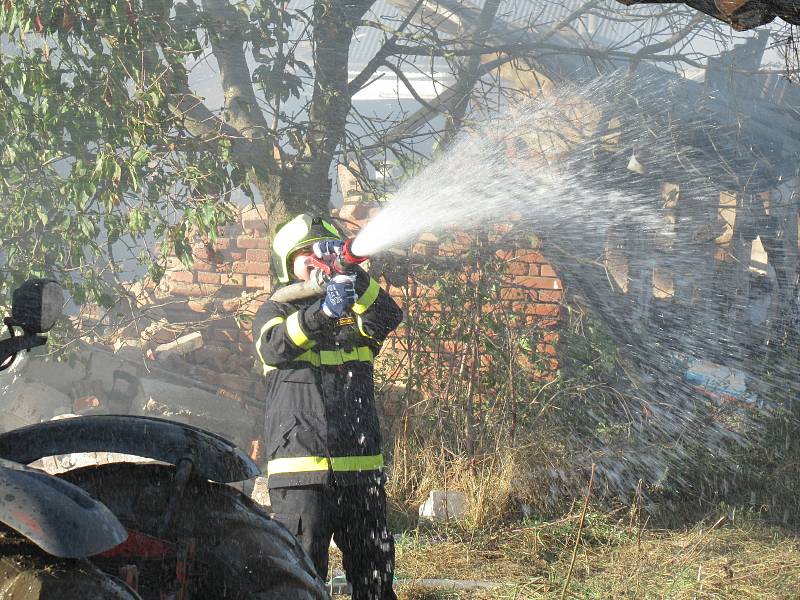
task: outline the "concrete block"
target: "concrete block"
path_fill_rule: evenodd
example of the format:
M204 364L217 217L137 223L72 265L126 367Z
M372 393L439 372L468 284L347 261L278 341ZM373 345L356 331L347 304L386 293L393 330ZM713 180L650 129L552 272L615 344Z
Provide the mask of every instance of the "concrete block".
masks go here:
M456 491L432 490L426 500L419 508L419 516L422 518L446 520L451 519L457 519L464 516L466 509L466 497L464 493Z
M18 378L0 390L0 432L5 432L21 427L49 420L57 415L72 412L72 401L67 395L50 386L34 381L28 381L23 378Z
M183 336L172 342L157 346L154 351L156 355L159 359L175 354L185 354L193 351L202 348L203 344L203 338L201 332L195 332Z

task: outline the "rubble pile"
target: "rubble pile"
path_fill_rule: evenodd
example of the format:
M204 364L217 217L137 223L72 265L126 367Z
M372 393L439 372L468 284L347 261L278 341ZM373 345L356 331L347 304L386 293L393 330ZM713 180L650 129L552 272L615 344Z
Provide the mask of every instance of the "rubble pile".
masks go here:
M71 320L82 335L78 348L63 362L44 362L35 358L17 372L20 390L25 389L26 415L18 415L7 425L0 423L3 430L18 426L67 414L113 413L158 416L195 425L227 437L258 459L258 441L263 424L263 382L255 369L250 321L269 291L266 221L262 210L243 210L239 222L222 228L215 244L197 240L194 248L195 262L189 269L174 257L167 257L167 272L158 285L149 279L125 285L126 295L111 308L87 307ZM3 396L4 403L15 402L8 393Z

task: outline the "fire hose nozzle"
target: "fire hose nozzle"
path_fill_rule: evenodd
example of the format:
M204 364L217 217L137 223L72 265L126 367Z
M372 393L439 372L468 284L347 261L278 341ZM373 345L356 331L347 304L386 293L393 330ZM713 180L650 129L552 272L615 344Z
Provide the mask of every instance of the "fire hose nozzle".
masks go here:
M320 271L326 278L330 278L335 274L348 274L352 273L357 265L367 261L369 257L365 257L359 256L353 253L351 248L353 240L352 238L345 241L340 254L337 256L333 262L328 262L316 257L308 257L307 263Z
M356 255L352 251L352 245L355 238L350 238L345 241L341 253L335 262L334 265L335 270L340 273L346 273L352 271L355 266L368 260L369 257Z

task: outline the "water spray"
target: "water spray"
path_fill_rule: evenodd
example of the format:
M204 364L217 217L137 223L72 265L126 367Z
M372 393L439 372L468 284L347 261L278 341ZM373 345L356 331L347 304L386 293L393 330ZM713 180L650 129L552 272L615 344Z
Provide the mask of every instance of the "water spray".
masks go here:
M686 101L679 85L672 92L661 76L630 77L622 72L515 104L474 131L465 131L450 148L403 183L378 214L365 225L354 240L348 240L339 269L347 270L355 260L394 248L410 248L420 234L485 228L487 224L513 222L522 229L545 234L565 249L558 274L584 286L597 298L601 318L616 326L611 332L638 383L627 395L635 408L632 412L622 403L587 403L582 412L587 424L564 438L572 440L576 463L597 463L598 475L612 491L624 496L642 479L653 482L688 480L696 447L724 458L729 450L742 447L753 433L757 406L742 412L730 404L709 404L673 357L677 349L691 355L690 364L720 363L726 373L746 369L725 347L711 318L705 319L688 296L677 303L668 326L650 328L646 339L632 332L637 319L654 307L630 292L620 302L603 304L602 295L616 293L602 264L596 262L620 235L631 241L636 273L677 272L688 289L709 291L709 282L700 263L701 246L678 236L687 228L659 195L659 182L679 182L684 210L702 206L686 200L718 197L721 190L742 188L729 174L752 173L753 156L719 118ZM623 422L631 434L617 437L605 433L605 423ZM737 428L727 426L721 413L736 414ZM566 473L549 473L561 483L570 479ZM747 186L756 187L756 177L748 177Z

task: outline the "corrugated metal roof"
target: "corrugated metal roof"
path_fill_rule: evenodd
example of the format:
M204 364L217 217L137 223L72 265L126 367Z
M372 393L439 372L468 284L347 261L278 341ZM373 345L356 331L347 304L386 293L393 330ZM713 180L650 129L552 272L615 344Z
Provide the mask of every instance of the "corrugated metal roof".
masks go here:
M506 0L500 6L497 17L499 23L516 28L522 28L534 25L543 28L557 23L583 4L584 0L566 0L562 2L525 0ZM586 15L576 26L577 33L583 37L593 41L597 46L604 46L624 40L636 32L639 23L628 23L600 18L595 15ZM388 34L375 27L361 27L356 31L356 35L350 50L350 69L356 71L370 60L382 45ZM405 13L400 10L389 0L378 0L371 8L365 18L382 24L391 28L399 26L403 19ZM447 68L446 60L439 58L431 62L431 57L410 57L409 62L415 66L406 68L441 71ZM480 10L486 0L476 0L471 4ZM309 0L293 0L299 4Z

